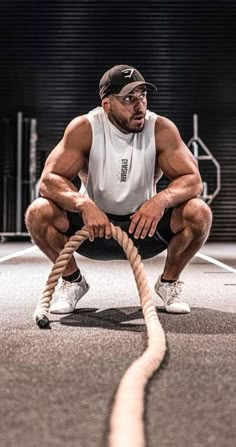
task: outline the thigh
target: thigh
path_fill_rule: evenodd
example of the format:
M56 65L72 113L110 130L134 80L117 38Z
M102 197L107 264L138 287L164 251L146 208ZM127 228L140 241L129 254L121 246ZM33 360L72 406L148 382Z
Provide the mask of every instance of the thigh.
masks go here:
M158 223L156 230L156 235L160 240L164 241L166 245L168 245L174 234L171 228L171 221L174 210L174 208L170 208L166 209L164 214L160 221Z
M108 240L104 238L96 237L93 242L92 242L87 239L83 242L77 250L79 254L88 258L98 260L111 260L126 259L126 255L124 254L123 250L117 241L112 238ZM75 213L67 212L67 217L69 221L69 227L65 234L66 236L70 237L73 235L84 226L84 223L81 214ZM118 223L111 219L111 215L108 215L109 221L115 225L119 225L120 222Z
M133 240L134 244L138 249L140 254L143 259L148 259L157 255L164 251L167 247L174 234L171 229L170 223L173 210L173 208L166 209L164 214L158 223L156 229L155 234L151 238L147 236L146 238L137 240L133 238L133 235L130 235L131 239ZM129 227L130 221L128 225Z
M134 239L134 236L128 233L128 231L130 224L130 215L122 216L118 216L107 214L109 220L113 225L118 226L127 233L129 237L137 248L142 259L148 259L157 255L166 249L169 242L172 238L173 234L170 228L170 221L173 209L167 209L164 215L158 224L154 235L151 239L148 235L145 239ZM122 248L117 241L112 238L108 240L104 238L96 238L92 243L88 239L83 242L77 251L80 254L91 259L102 260L122 260L127 258ZM65 235L69 237L73 235L85 225L80 214L78 213L72 213L68 212L67 215L69 222L69 227L65 234Z

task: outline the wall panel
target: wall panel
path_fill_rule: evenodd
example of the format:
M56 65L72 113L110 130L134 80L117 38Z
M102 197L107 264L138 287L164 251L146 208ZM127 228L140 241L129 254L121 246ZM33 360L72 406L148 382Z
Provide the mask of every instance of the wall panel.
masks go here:
M17 110L22 110L26 116L38 118L38 149L42 155L38 160L42 160L61 137L66 124L75 116L86 112L99 104L98 87L99 78L108 67L116 63L128 63L137 66L151 82L158 83L158 94L149 98L149 108L172 119L178 126L186 143L192 135L192 114L199 113L199 134L222 166L222 190L211 206L215 217L210 240L219 241L236 241L236 182L235 178L236 158L236 84L235 35L236 5L234 1L176 1L165 0L149 1L121 1L23 0L1 0L0 5L0 47L1 51L0 92L0 117L14 122ZM0 156L0 172L4 171L4 161L10 157ZM8 152L6 139L1 142L2 152Z

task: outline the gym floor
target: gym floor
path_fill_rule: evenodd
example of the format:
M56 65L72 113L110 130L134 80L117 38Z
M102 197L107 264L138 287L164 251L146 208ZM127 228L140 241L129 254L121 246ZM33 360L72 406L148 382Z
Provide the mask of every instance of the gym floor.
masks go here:
M51 264L39 250L28 242L5 242L0 245L0 297L1 301L0 324L0 447L34 447L49 445L53 447L106 447L110 414L116 389L127 368L145 350L147 342L146 327L142 317L136 285L128 261L97 262L76 255L80 267L90 285L90 291L79 301L77 310L73 314L65 316L51 315L51 330L40 330L33 319L33 314L51 269ZM145 272L150 286L152 297L156 298L158 316L167 336L168 351L163 364L149 382L146 391L144 420L148 447L214 447L235 447L236 431L235 417L236 411L236 383L235 376L236 354L236 277L234 272L196 256L183 272L184 296L193 309L189 315L171 315L164 312L152 288L162 268L165 257L164 253L144 262ZM200 252L236 269L236 244L219 244L207 243Z

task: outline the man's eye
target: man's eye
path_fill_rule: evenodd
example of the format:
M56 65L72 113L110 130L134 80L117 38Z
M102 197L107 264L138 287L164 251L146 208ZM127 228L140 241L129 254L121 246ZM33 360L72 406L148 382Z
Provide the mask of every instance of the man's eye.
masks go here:
M132 97L131 99L131 96L126 96L125 98L124 96L124 101L128 102L131 101Z
M141 98L139 99L145 99L147 96L147 92L142 92L144 93L141 93L139 97Z

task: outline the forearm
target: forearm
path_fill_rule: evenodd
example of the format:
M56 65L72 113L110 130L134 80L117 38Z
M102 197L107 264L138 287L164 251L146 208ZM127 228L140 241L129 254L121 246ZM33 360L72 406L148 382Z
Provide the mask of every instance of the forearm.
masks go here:
M158 193L157 193L155 197L158 197L158 201L159 201L163 204L163 208L170 208L175 207L182 203L183 203L192 198L199 197L202 191L202 183L201 179L199 175L191 174L187 174L171 181L167 188Z
M40 193L42 197L47 198L51 200L63 209L68 211L75 212L82 212L84 204L88 201L92 201L88 198L81 195L71 181L63 177L56 174L50 173L41 179L40 186Z

